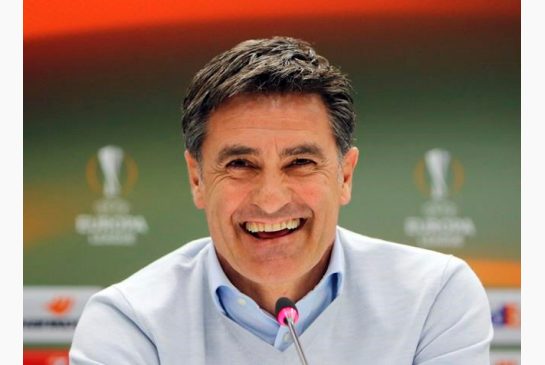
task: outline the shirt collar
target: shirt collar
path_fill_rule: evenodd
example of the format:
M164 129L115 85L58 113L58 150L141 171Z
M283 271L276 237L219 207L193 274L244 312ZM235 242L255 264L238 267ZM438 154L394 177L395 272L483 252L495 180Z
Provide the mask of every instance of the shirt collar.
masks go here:
M229 280L223 270L219 262L214 245L212 244L209 250L207 259L208 263L208 278L210 294L216 307L221 313L226 314L219 297L218 289L223 286L227 287L237 293L241 293ZM326 284L331 275L334 280L334 294L333 299L341 294L343 286L343 280L345 273L345 262L344 253L340 241L339 229L336 229L336 237L333 246L329 264L326 272L318 284L317 288Z
M219 299L218 294L218 289L224 285L232 290L237 290L227 277L222 268L220 264L216 252L215 247L213 243L209 249L208 256L208 274L209 288L211 296L217 308L221 313L225 314L225 311Z

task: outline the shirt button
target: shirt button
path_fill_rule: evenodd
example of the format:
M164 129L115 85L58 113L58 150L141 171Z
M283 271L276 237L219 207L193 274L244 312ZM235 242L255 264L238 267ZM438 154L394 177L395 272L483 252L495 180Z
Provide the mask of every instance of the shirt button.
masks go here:
M283 337L283 341L286 342L286 343L291 341L291 337L290 333L285 333Z
M238 301L237 299L238 304L242 306L246 305L246 300L243 298L238 298Z

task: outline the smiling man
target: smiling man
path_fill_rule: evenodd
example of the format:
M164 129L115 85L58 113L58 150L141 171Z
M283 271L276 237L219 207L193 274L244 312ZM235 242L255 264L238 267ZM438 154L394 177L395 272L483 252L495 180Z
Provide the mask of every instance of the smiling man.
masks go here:
M337 226L340 207L350 202L353 175L358 159L358 149L351 144L355 120L349 80L305 42L285 37L246 41L212 59L193 79L184 102L183 128L186 146L185 154L194 204L205 212L210 236L187 244L124 280L95 295L88 303L77 328L70 354L71 364L291 364L299 361L286 327L278 324L273 316L276 299L286 296L297 303L300 319L295 326L310 364L489 364L488 354L492 331L488 301L480 281L463 261L448 255L362 236Z
M229 279L239 290L255 300L260 307L271 313L278 298L284 295L298 301L317 284L324 274L327 267L334 239L339 207L350 200L351 181L358 154L357 148L352 147L342 156L338 150L330 127L328 111L319 95L298 93L269 93L261 95L242 95L231 98L210 115L205 139L201 148L201 162L197 161L190 152L186 152L195 205L205 210L210 231L220 264Z

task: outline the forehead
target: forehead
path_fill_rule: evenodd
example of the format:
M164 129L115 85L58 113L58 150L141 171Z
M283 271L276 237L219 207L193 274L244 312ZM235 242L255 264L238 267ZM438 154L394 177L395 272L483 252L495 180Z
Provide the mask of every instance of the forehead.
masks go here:
M311 133L322 133L332 135L327 107L319 94L306 94L290 93L288 94L240 95L230 99L221 105L210 115L207 128L207 137L213 137L217 135L228 137L231 132L240 133L245 130L249 131L259 129L264 133L271 132L280 133L290 131L305 131Z

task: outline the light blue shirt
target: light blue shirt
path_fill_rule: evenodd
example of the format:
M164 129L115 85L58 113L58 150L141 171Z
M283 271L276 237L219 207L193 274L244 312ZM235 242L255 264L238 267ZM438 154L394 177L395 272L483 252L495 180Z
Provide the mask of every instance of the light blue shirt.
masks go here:
M209 272L209 286L210 292L217 309L236 323L276 348L283 351L291 344L292 340L287 327L279 325L274 316L260 308L254 300L241 292L230 282L220 265L215 250L211 248L207 257ZM337 236L334 243L327 271L314 289L308 293L300 300L296 304L299 314L299 320L295 326L298 335L302 334L310 325L341 292L344 272L344 255Z

